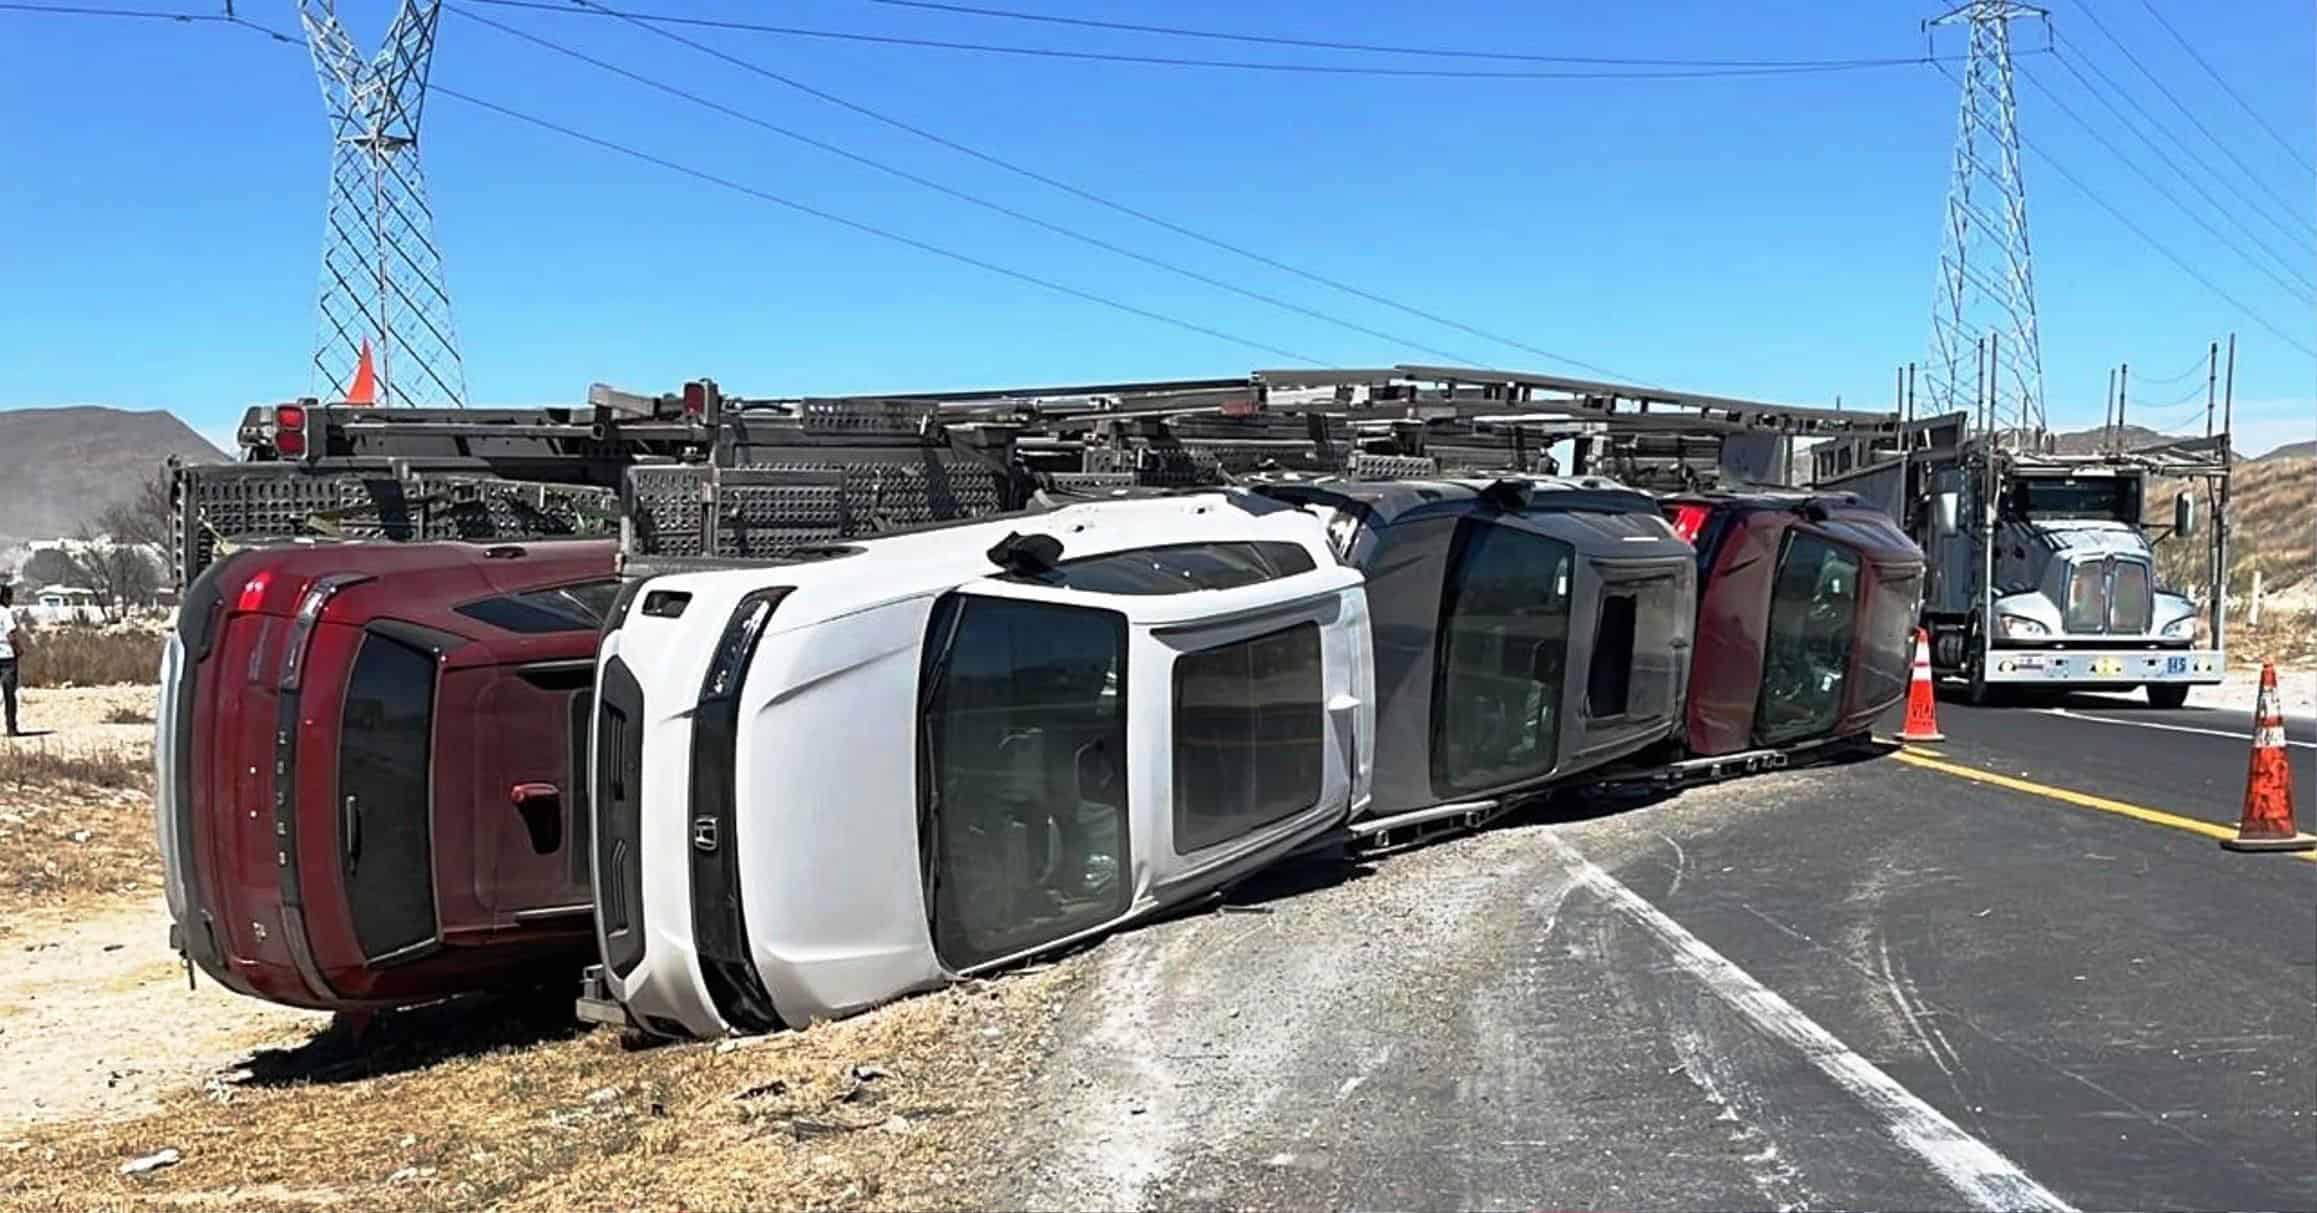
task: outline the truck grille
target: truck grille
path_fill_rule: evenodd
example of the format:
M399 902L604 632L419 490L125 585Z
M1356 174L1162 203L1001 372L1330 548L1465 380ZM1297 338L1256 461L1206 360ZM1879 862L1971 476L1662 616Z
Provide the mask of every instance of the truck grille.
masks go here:
M2063 617L2064 630L2070 635L2106 632L2109 609L2106 562L2094 560L2077 563L2070 571Z
M2143 635L2150 630L2153 617L2153 585L2148 565L2144 561L2107 557L2076 563L2070 573L2063 622L2067 634L2092 634Z
M2153 617L2153 587L2148 566L2140 561L2111 559L2108 581L2108 630L2115 634L2142 635L2150 630Z

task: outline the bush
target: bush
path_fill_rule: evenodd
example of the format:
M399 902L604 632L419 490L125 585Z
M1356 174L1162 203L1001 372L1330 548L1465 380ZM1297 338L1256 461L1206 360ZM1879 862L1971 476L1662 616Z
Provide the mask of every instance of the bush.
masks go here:
M95 750L65 750L33 745L0 743L0 788L21 792L32 788L62 784L77 784L106 789L146 789L153 775L150 754L124 747Z
M21 680L26 687L95 686L122 684L151 684L157 680L165 634L137 628L104 629L82 625L66 625L33 630L19 661Z

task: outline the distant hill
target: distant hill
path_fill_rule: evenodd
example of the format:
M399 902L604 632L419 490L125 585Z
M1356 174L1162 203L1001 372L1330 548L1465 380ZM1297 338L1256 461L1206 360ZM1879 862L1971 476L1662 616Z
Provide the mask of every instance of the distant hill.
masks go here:
M2317 455L2317 441L2302 441L2283 445L2260 456L2257 461L2308 458Z
M2089 429L2054 434L2055 450L2062 454L2092 454L2104 449L2111 440L2111 430L2097 427ZM2183 435L2169 435L2137 425L2126 425L2118 431L2123 449L2133 451L2182 440ZM2241 460L2245 458L2240 452L2237 457Z
M224 462L227 457L174 415L162 410L134 411L98 406L0 410L0 541L67 536L109 506L132 500L141 484L155 474L164 458L173 454L197 462Z

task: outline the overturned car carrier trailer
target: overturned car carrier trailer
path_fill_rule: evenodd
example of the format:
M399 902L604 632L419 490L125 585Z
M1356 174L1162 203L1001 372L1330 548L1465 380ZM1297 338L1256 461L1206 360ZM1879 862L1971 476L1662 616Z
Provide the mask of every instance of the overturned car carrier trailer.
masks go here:
M582 1015L670 1036L761 1030L842 1013L1072 943L1200 895L1331 835L1376 843L1479 822L1555 782L1617 764L1679 732L1695 606L1696 558L1653 499L1597 478L1544 475L1563 458L1578 470L1618 458L1617 425L1588 404L1535 402L1525 382L1446 383L1399 368L1318 376L1264 372L1251 383L1124 384L1079 398L1037 391L841 402L870 429L943 436L985 456L994 485L1001 449L1036 489L1022 512L836 544L794 544L781 523L807 508L849 510L860 489L771 468L636 468L626 496L629 585L604 640L596 732L597 898L605 968L589 979ZM1707 477L1678 445L1665 452L1680 483ZM1712 419L1709 433L1752 428L1743 416Z
M1794 435L1876 436L1893 420L1504 372L1402 367L1346 372L1261 372L1242 378L861 398L728 399L706 380L659 399L596 390L585 409L473 411L369 410L304 402L251 413L242 465L180 470L180 577L193 583L219 552L338 543L352 565L380 541L467 540L489 553L616 531L627 589L618 629L673 621L649 609L666 573L761 579L786 575L869 586L926 575L902 550L941 550L984 525L1005 527L941 596L1110 595L1133 635L1213 637L1215 602L1363 574L1350 546L1416 522L1402 537L1442 524L1426 594L1451 618L1430 659L1405 651L1400 685L1379 687L1375 662L1391 648L1339 590L1339 619L1322 627L1321 717L1295 694L1308 654L1280 640L1204 668L1178 655L1174 699L1140 708L1146 734L1174 715L1168 747L1132 753L1142 769L1163 758L1170 798L1125 811L1089 793L1072 834L1062 787L1102 788L1103 763L1050 707L1080 708L1088 662L978 669L981 690L1028 678L1020 716L961 707L956 787L916 775L971 825L945 870L955 889L1019 887L996 903L952 905L950 923L850 922L843 939L931 939L901 986L872 990L906 965L780 978L782 935L735 940L710 923L687 946L710 939L749 968L721 968L728 1019L711 990L645 1028L686 1033L752 1024L748 972L810 1015L832 1013L1098 931L1252 870L1216 841L1155 858L1150 839L1195 840L1209 809L1241 797L1288 815L1253 848L1268 856L1333 837L1384 845L1478 822L1536 790L1655 763L1680 730L1692 580L1689 552L1644 499L1600 475L1681 488L1786 475ZM1059 572L1076 554L1071 536L1040 533L1054 517L1110 514L1152 531L1167 504L1220 499L1265 528L1319 526L1310 570L1270 540L1209 536ZM605 876L643 859L644 831L623 858L591 793L640 796L645 774L621 775L602 733L608 709L590 705L594 778L552 788L575 873L593 901L603 960L622 954ZM357 808L432 824L432 834L406 834L404 887L442 892L442 848L498 811L540 818L548 780L531 780L506 810L420 783ZM700 665L675 675L654 661L654 713L724 711ZM315 796L290 805L306 840L343 847L352 834L313 765ZM373 630L395 613L333 614L394 597L392 576L365 595L315 606L316 624ZM758 641L808 620L814 595L750 614ZM579 695L616 696L607 659L602 681L518 727L569 729ZM1132 896L1108 919L1080 904L1108 870ZM365 989L419 1002L426 970L414 964ZM1128 815L1131 850L1094 853L1104 813ZM738 807L707 835L720 846L757 828ZM582 1011L628 1022L599 976ZM734 619L729 610L696 641L721 661ZM364 961L384 971L427 954L425 940ZM1570 548L1566 567L1505 559L1557 543ZM675 819L692 859L703 853L698 819ZM1324 796L1298 796L1316 753ZM776 702L834 703L818 684ZM1052 898L1082 910L1054 934ZM1447 754L1451 778L1427 779L1434 750ZM927 848L945 840L912 818L910 835ZM911 640L921 687L930 633ZM943 904L938 881L919 895L929 916ZM1124 708L1116 670L1098 692ZM303 898L345 896L325 879ZM1356 632L1339 669L1333 638ZM333 722L349 738L369 721ZM194 818L232 811L225 797Z

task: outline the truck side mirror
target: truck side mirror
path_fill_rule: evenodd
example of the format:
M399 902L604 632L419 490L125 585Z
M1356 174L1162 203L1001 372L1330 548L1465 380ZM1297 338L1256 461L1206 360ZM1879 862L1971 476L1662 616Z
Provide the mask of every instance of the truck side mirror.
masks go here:
M1932 529L1937 538L1951 538L1958 533L1959 494L1953 491L1935 493L1932 498Z
M2173 528L2175 537L2192 537L2197 531L2197 517L2194 504L2194 499L2191 493L2184 491L2177 494L2174 501L2174 517Z

